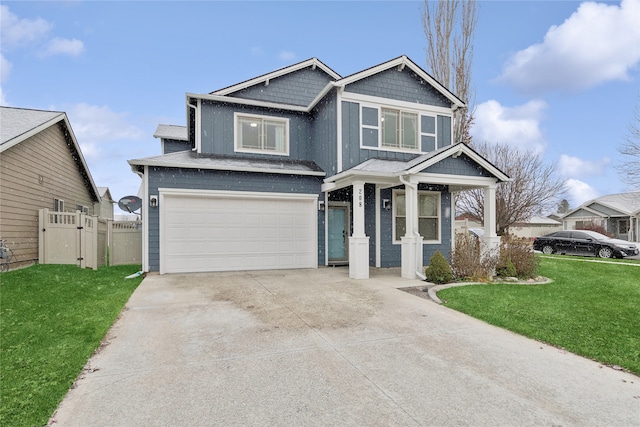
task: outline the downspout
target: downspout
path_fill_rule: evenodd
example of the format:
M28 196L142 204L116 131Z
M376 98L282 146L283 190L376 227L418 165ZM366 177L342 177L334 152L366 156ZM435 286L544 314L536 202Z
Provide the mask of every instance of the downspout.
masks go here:
M416 266L422 266L422 259L419 258L422 253L422 248L420 247L421 243L421 236L414 227L412 231L415 237L419 238L416 242ZM403 175L399 175L400 181L406 186L413 188L417 195L418 191L417 184L411 183L405 179ZM415 273L421 280L426 281L426 276L421 272L416 269Z
M201 149L200 144L200 120L198 114L198 108L201 104L201 100L197 98L197 105L192 105L187 99L187 106L194 109L194 124L195 128L194 133L194 139L195 139L194 143L195 147L192 151L197 151L195 152L200 153Z

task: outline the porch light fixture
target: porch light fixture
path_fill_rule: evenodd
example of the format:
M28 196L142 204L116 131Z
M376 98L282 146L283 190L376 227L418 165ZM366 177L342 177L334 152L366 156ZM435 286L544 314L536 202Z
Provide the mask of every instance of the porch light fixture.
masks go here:
M325 202L323 201L318 201L318 210L321 211L325 211Z
M151 195L149 199L149 203L150 207L154 208L158 206L158 196L154 195Z
M383 199L382 201L382 205L385 210L390 210L391 208L391 203L390 199Z

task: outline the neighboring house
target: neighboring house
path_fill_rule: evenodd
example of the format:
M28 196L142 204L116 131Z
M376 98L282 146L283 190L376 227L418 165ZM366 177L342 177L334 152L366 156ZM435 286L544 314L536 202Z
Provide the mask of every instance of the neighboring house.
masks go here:
M111 195L110 191L108 187L97 187L100 197L100 201L97 205L96 203L95 212L101 218L114 220L114 203L116 203L113 199Z
M485 241L491 246L500 242L495 232L495 186L510 178L468 146L452 142L452 125L464 103L408 58L403 56L343 78L316 57L210 93L186 95L187 127L160 125L154 135L162 140L163 155L129 161L133 171L143 178L143 270L164 273L269 269L314 268L318 266L348 264L351 278L368 278L370 267L401 267L402 278L419 277L435 251L450 254L454 232L454 192L474 188L483 189L486 198Z
M57 211L73 211L78 210L93 215L95 206L100 200L100 196L89 171L66 114L62 112L0 107L0 238L5 239L12 249L17 261L16 265L24 265L38 261L38 250L39 210L45 208Z
M562 230L563 226L562 222L556 220L548 217L543 217L535 216L526 221L515 223L509 227L509 233L514 236L522 238L531 239L553 232Z
M583 226L593 223L602 227L616 238L636 242L640 242L638 230L640 230L640 192L632 192L618 194L608 195L591 200L572 210L560 218L562 219L564 230L569 230L578 229Z

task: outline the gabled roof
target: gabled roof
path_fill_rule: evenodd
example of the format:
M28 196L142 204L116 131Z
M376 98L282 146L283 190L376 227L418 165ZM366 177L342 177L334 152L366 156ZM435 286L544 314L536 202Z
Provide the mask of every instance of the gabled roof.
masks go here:
M0 153L20 143L55 124L61 122L67 131L65 136L67 137L70 144L70 149L76 152L72 154L80 169L81 174L87 183L94 200L99 201L100 195L88 167L67 116L65 112L60 112L8 107L0 107Z
M190 150L138 159L129 160L128 162L135 172L139 166L154 166L174 168L182 168L246 172L255 172L281 174L298 175L327 176L314 162L303 161L260 159L226 157L222 156L198 154Z
M115 202L112 198L112 196L108 187L97 187L99 195L100 195L102 201L110 202L111 203L115 203Z
M314 57L290 66L284 67L275 71L238 83L216 91L210 92L211 95L218 95L223 96L255 85L264 83L272 79L303 69L310 67L317 67L321 69L336 81L342 77L317 58Z
M420 178L424 170L449 157L456 158L464 154L490 174L492 177L433 174L429 174L429 182L434 183L440 183L452 186L456 191L466 188L475 188L486 186L492 181L504 182L511 181L510 177L463 143L441 148L433 152L422 155L408 161L377 159L370 159L352 168L325 179L323 186L323 191L330 191L350 185L357 181L362 181L390 186L395 186L403 184L403 179L413 176Z
M640 192L630 192L626 193L612 194L593 199L586 202L562 216L562 218L568 217L580 210L584 210L592 213L597 216L607 217L611 216L597 210L597 206L600 205L615 211L619 212L621 216L632 216L640 213Z
M410 59L405 54L399 57L359 72L353 74L336 81L336 85L342 87L392 68L397 68L401 70L405 67L410 69L440 92L454 105L454 109L465 107L466 104Z
M275 109L303 112L310 112L316 105L330 90L336 87L343 88L347 85L395 67L401 70L407 67L422 79L431 85L440 93L452 103L454 110L466 106L466 104L405 55L402 56L343 78L328 67L317 58L313 58L237 84L206 94L186 93L187 105L191 99L198 99L247 105ZM227 95L258 84L263 84L273 79L308 67L319 67L329 74L335 80L328 83L308 105L295 105L229 96Z

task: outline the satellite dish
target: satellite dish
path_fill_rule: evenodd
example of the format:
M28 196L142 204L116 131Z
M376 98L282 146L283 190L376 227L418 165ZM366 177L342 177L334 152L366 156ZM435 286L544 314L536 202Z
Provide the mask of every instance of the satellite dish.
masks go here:
M119 208L130 213L134 213L137 210L142 206L142 201L139 197L135 196L127 196L120 199L118 203Z

